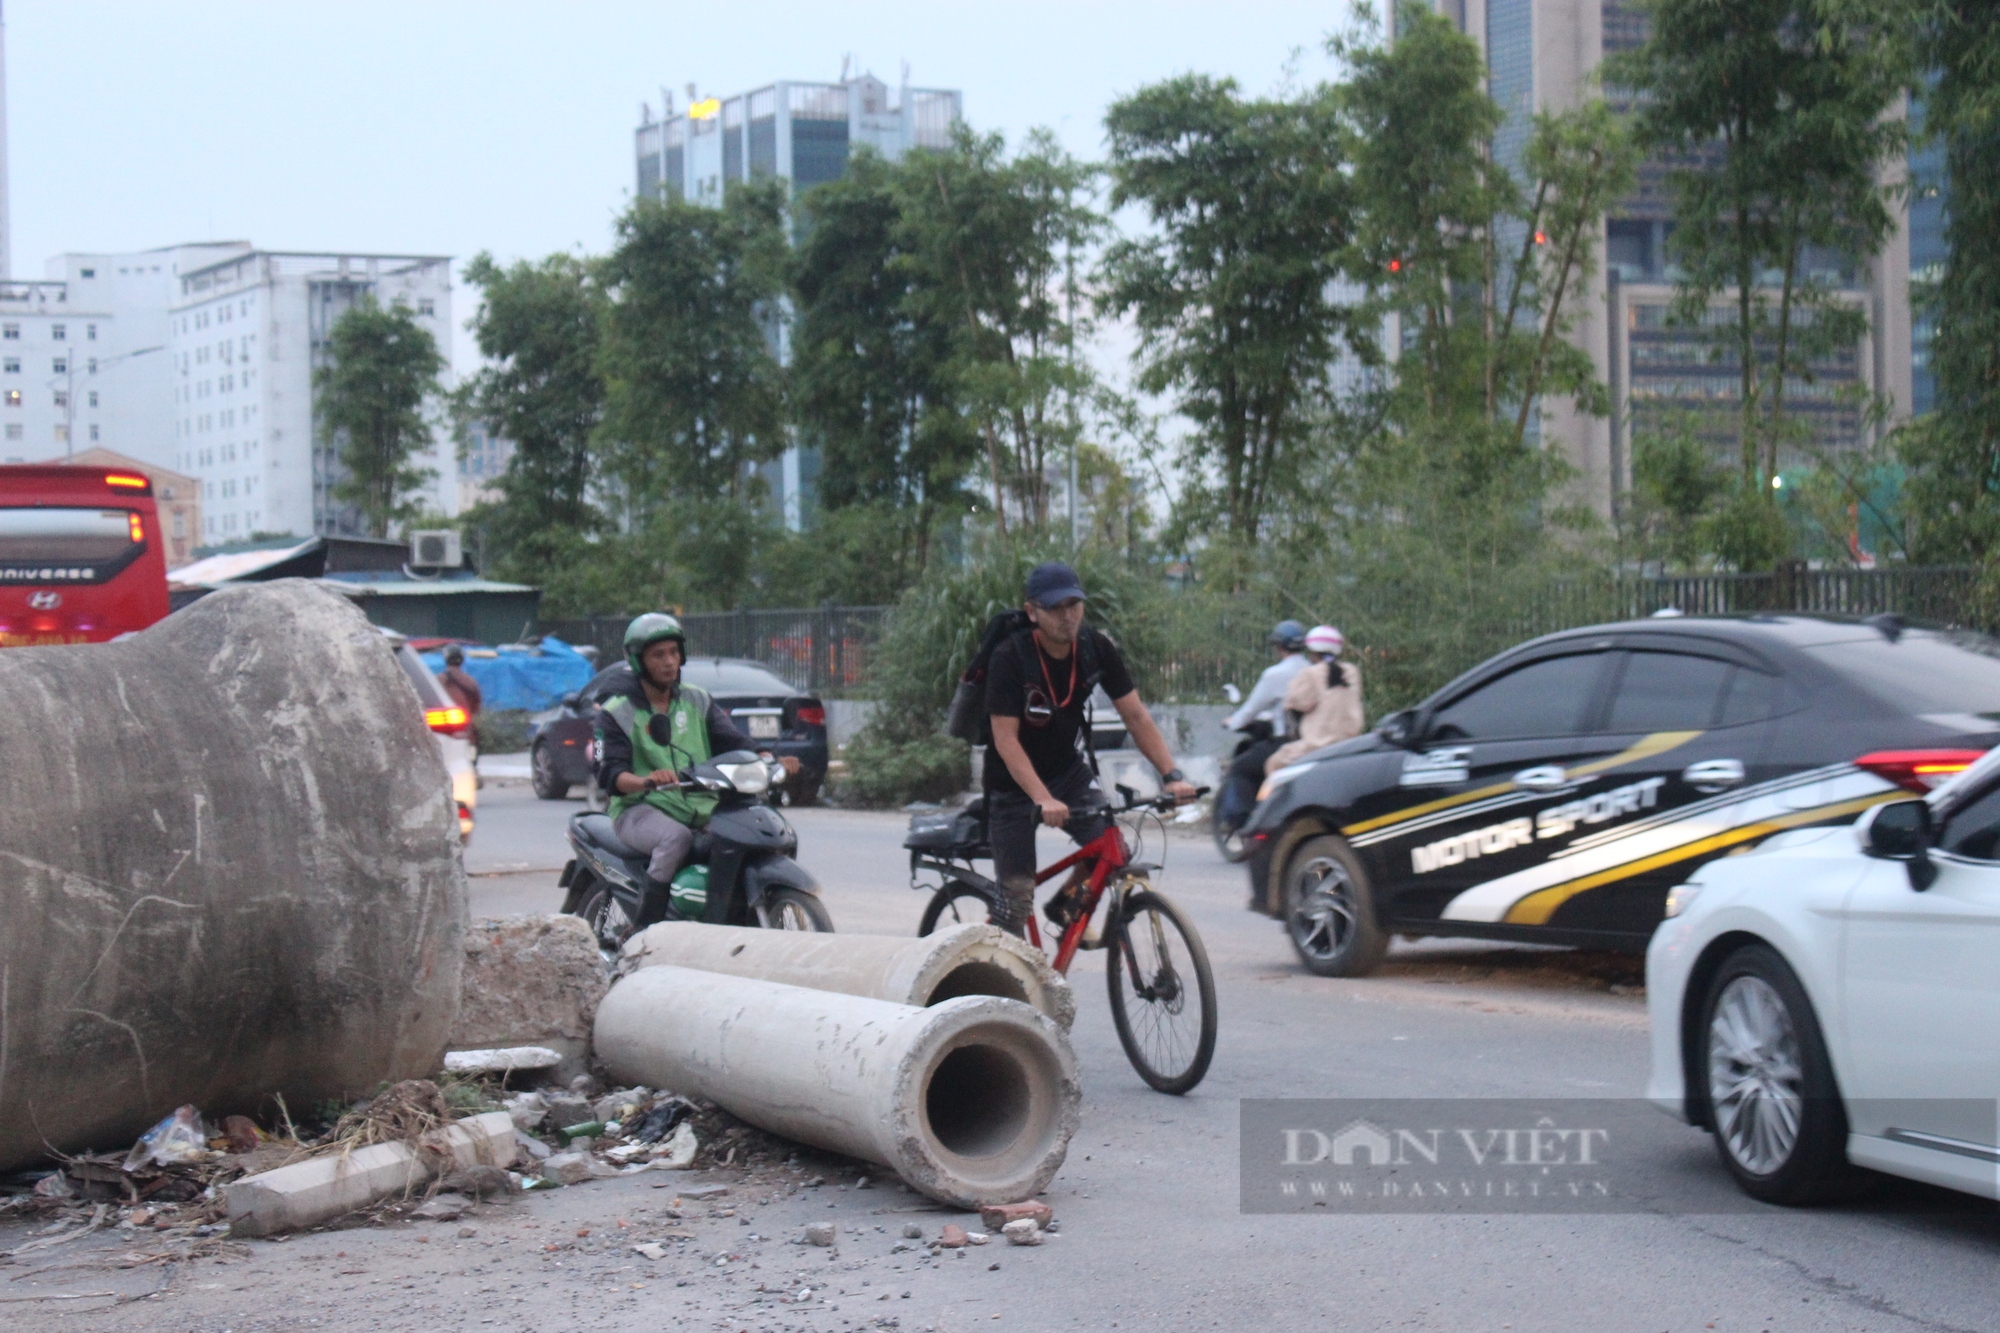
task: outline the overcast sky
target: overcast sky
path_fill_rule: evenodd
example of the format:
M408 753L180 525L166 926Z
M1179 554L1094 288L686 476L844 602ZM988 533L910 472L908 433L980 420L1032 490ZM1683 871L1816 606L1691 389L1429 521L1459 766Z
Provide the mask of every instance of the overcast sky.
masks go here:
M1036 0L978 6L881 0L865 5L375 0L4 0L14 274L39 278L45 258L66 250L138 249L196 239L245 238L262 247L521 257L576 247L602 253L634 186L632 135L642 100L658 109L661 86L727 95L781 79L834 80L846 55L894 86L906 61L914 85L962 89L968 121L1016 139L1031 126L1048 125L1080 156L1101 153L1101 116L1109 101L1146 83L1189 70L1234 76L1254 93L1277 86L1296 50L1303 80L1329 73L1320 41L1345 18L1349 3ZM453 360L463 369L475 360L461 300Z

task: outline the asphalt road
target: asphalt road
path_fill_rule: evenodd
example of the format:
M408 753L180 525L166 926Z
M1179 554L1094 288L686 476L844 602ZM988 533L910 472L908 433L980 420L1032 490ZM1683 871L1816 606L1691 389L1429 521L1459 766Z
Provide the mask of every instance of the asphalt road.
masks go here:
M17 1327L247 1329L321 1327L840 1330L1409 1328L1447 1330L1880 1330L2000 1328L2000 1219L1954 1196L1893 1184L1869 1201L1804 1211L1747 1202L1724 1177L1705 1136L1652 1112L1633 1119L1646 1065L1644 1009L1631 962L1546 951L1438 944L1399 946L1381 976L1336 982L1304 974L1275 923L1242 910L1243 879L1203 840L1181 833L1168 842L1163 886L1192 914L1215 964L1221 1008L1220 1050L1206 1082L1185 1099L1151 1093L1128 1067L1108 1020L1100 954L1079 956L1076 1044L1085 1086L1083 1130L1048 1193L1062 1232L1039 1249L984 1248L931 1260L890 1250L903 1224L972 1223L878 1181L862 1192L832 1163L823 1189L709 1173L659 1183L653 1173L568 1189L485 1210L464 1239L450 1225L327 1233L251 1245L237 1262L189 1265L170 1295L126 1305L10 1304ZM1244 1214L1239 1199L1239 1106L1245 1098L1624 1098L1624 1159L1642 1182L1634 1212L1608 1215ZM906 887L901 814L794 811L803 852L842 931L912 932L923 901ZM564 818L580 804L537 802L524 784L488 786L468 858L474 915L550 909ZM143 1290L158 1270L140 1279L52 1273L16 1293ZM730 1184L732 1194L669 1224L658 1210L670 1192L704 1179ZM787 1244L808 1220L839 1220L845 1239L837 1252ZM628 1244L673 1226L690 1235L658 1263L634 1257Z

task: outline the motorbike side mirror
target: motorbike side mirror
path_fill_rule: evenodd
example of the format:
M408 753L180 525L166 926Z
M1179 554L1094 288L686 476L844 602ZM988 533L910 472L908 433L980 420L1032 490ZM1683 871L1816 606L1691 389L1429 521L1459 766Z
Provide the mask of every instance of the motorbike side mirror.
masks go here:
M562 696L561 702L564 707L574 710L579 707L581 700L581 691L571 691Z
M667 714L653 713L649 718L647 725L648 736L656 743L662 745L670 745L672 738L670 718Z
M1865 855L1880 859L1900 861L1905 864L1912 890L1920 892L1927 890L1936 880L1939 871L1928 853L1935 844L1935 830L1930 805L1923 798L1891 802L1871 808L1858 823L1856 833Z
M1243 699L1242 692L1234 683L1225 683L1222 687L1222 692L1227 701L1233 705L1240 705Z
M1404 709L1382 720L1375 731L1379 738L1390 744L1407 748L1415 744L1419 738L1418 715L1415 709Z

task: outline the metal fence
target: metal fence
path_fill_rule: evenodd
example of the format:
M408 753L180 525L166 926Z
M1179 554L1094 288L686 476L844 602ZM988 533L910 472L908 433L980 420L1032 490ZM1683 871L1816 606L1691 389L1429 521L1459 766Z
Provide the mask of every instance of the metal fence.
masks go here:
M1904 567L1870 570L1816 570L1789 566L1773 572L1558 580L1527 591L1501 620L1487 622L1481 633L1455 637L1453 654L1467 660L1437 664L1445 679L1516 642L1580 625L1640 618L1669 607L1693 615L1792 611L1859 616L1893 612L1915 621L1991 629L1979 600L1980 571L1973 567ZM893 608L824 606L817 608L696 613L682 616L694 654L753 658L799 688L832 697L868 697L871 652ZM1295 614L1251 594L1218 613L1212 603L1182 602L1168 608L1167 648L1152 662L1134 664L1149 701L1186 703L1219 701L1225 681L1248 687L1269 660L1264 638L1273 619ZM1320 613L1351 629L1407 623L1412 611L1396 604L1393 588L1334 592ZM616 660L628 617L541 622L539 632L598 647L602 661ZM1394 649L1393 644L1357 646Z
M688 634L692 655L745 658L758 661L794 687L827 697L865 693L871 651L890 609L883 606L842 607L829 605L813 608L757 610L683 614L679 617ZM595 646L601 663L615 662L622 652L622 637L630 616L543 621L537 626L540 633L551 634L573 644Z

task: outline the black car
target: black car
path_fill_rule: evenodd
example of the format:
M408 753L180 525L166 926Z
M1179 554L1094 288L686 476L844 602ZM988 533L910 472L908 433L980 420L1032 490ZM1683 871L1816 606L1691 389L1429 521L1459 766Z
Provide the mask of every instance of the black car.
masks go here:
M782 798L794 805L811 804L825 780L829 757L826 710L819 699L797 690L754 660L697 656L682 666L682 681L707 691L761 750L800 760L800 771L777 791ZM634 678L629 665L619 662L599 672L585 687L566 696L557 712L536 724L531 741L531 777L536 794L546 800L564 799L574 785L592 789L594 758L592 716L602 701L630 688Z
M2000 740L2000 643L1979 634L1911 628L1892 615L1857 621L1795 614L1741 618L1660 618L1567 631L1519 646L1466 673L1416 708L1390 716L1373 732L1321 750L1268 776L1248 826L1251 908L1282 919L1304 963L1319 975L1359 976L1378 964L1392 934L1463 936L1641 950L1662 918L1667 891L1703 863L1790 827L1851 822L1869 806L1935 785Z

